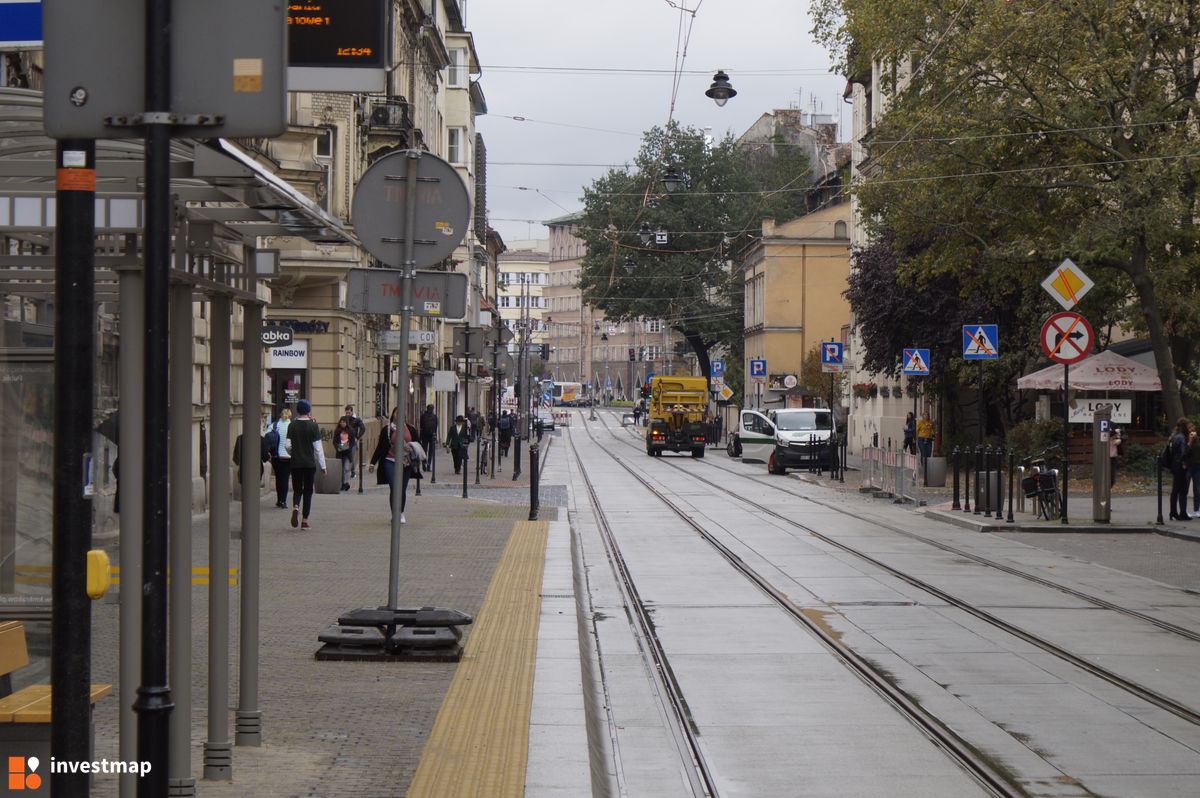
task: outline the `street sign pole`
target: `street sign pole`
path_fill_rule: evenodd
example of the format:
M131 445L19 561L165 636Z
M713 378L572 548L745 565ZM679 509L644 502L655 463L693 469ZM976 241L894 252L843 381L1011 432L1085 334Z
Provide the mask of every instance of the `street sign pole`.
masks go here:
M1068 398L1069 394L1069 378L1070 364L1065 362L1064 367L1063 416L1064 425L1063 446L1063 459L1062 476L1063 480L1062 491L1062 505L1061 524L1068 524L1069 445L1069 437L1070 411Z
M406 426L406 401L409 365L409 344L405 339L400 347L396 413L396 459L393 467L389 563L388 608L398 609L400 521L403 481L402 477L404 437ZM421 154L419 150L410 149L405 152L406 170L405 180L406 198L404 205L403 240L403 261L401 283L401 329L406 339L411 324L412 312L412 287L415 274L415 245L418 182Z

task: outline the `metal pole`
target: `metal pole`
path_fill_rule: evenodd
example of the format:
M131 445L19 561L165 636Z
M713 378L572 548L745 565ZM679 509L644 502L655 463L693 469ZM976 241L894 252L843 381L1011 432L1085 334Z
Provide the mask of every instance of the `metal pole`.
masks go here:
M526 437L522 434L529 404L529 388L526 382L526 361L524 354L527 348L528 338L528 331L522 324L521 331L521 338L518 350L517 379L515 391L518 400L516 412L517 416L513 421L514 472L512 478L515 482L520 476L521 472L521 441Z
M1069 464L1069 417L1070 413L1069 404L1069 364L1064 364L1063 418L1064 424L1062 470L1063 483L1062 488L1062 507L1061 524L1068 524Z
M170 184L171 127L166 118L170 111L171 72L170 68L171 0L146 0L145 48L145 111L152 115L145 126L145 234L144 251L145 273L144 465L142 624L141 680L134 708L138 715L138 759L149 764L150 772L138 782L138 795L147 798L160 798L168 793L169 718L174 705L167 679L167 463L168 351L170 245L173 211Z
M230 383L231 361L231 299L224 295L214 295L211 301L211 427L209 501L209 616L207 725L208 737L204 745L203 779L232 779L232 747L229 737L228 713L225 708L229 706L229 620L230 602L228 573L230 558L230 489L229 452L231 405ZM256 465L260 459L258 441L251 447L243 432L243 470L249 465L248 453L254 451ZM258 502L258 494L251 495L242 494L243 503ZM253 331L248 329L245 337L252 346ZM253 249L246 248L247 257L253 260Z
M953 493L952 510L961 510L960 496L959 491L959 476L960 454L959 448L955 446L951 455L954 462L953 483Z
M969 448L963 450L967 460L966 466L963 470L964 480L963 512L967 513L971 513L970 498L971 477L970 462L971 457Z
M398 608L400 523L402 490L404 485L402 477L402 452L404 440L409 361L408 331L411 327L413 282L415 275L415 243L417 194L421 152L417 150L406 150L407 171L405 185L405 214L403 231L404 249L404 261L401 283L401 315L402 345L400 349L396 412L397 455L393 473L390 534L388 608Z
M1157 469L1157 514L1156 525L1163 525L1164 521L1162 512L1163 498L1163 468L1160 464Z
M136 696L139 679L141 612L141 542L143 498L143 429L137 420L144 417L142 388L144 363L143 278L140 268L127 268L120 271L118 380L119 384L119 411L118 448L124 459L119 465L118 485L122 500L119 516L120 571L119 666L119 695ZM119 709L119 758L123 761L136 761L138 721L130 700L125 699ZM131 772L119 775L119 793L122 798L133 798L137 789L137 776Z
M91 760L90 668L91 658L91 605L85 590L88 550L91 546L92 520L91 446L94 386L95 143L91 140L62 140L57 147L56 240L55 313L52 582L51 663L52 698L51 755L58 761ZM87 795L89 788L89 775L53 772L48 781L57 795Z
M193 329L190 285L180 284L170 285L169 388L169 558L171 573L176 576L169 583L170 650L169 683L182 686L192 684L192 610L191 587L192 557L192 497L191 470L192 347ZM195 796L195 784L191 764L191 689L180 689L176 695L175 708L170 717L170 758L169 789L172 796ZM242 450L242 467L252 469L258 461L258 440L244 439ZM229 469L229 459L219 462L219 468ZM214 430L214 445L218 443Z
M539 447L537 443L532 443L530 446L529 456L530 462L530 502L529 521L538 520L539 509L540 505L539 498L539 483L540 479L539 466Z
M1008 498L1007 523L1014 523L1014 482L1015 460L1015 452L1011 447L1008 451L1009 458L1008 471Z
M982 513L981 485L982 462L983 446L977 445L975 452L974 468L975 472L975 509L973 514L978 515ZM982 492L986 495L986 488Z
M262 714L259 708L260 588L261 541L260 528L260 504L257 493L259 480L252 470L242 468L242 533L240 575L239 699L235 719L235 745L257 747L262 745ZM243 342L243 440L258 433L258 418L262 401L262 349L260 333L263 322L263 306L257 302L244 305ZM248 291L255 292L256 280L250 279Z
M363 316L357 316L356 348L357 370L357 396L358 402L356 407L359 411L358 416L361 424L366 405L364 395L364 369L363 364L365 343L363 333ZM364 492L364 448L367 442L363 439L359 439L356 446L358 461L357 467L358 475L358 492L361 496Z
M982 480L984 497L984 516L988 518L992 517L993 494L991 477L992 459L992 451L990 446L983 447L983 469L984 475Z

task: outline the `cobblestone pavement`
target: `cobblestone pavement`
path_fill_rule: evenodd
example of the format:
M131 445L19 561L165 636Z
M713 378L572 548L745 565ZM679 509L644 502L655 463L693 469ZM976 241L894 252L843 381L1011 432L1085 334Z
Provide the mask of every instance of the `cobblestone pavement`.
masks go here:
M262 500L262 553L260 707L263 713L263 748L234 747L233 782L197 782L198 796L366 796L372 798L404 794L455 669L453 664L316 662L317 634L346 610L385 603L388 581L389 520L386 488L371 485L365 492L315 496L309 532L290 529L288 511L273 507L274 496ZM401 531L400 606L440 605L476 614L514 523L528 515L526 506L426 490L421 498L410 495ZM207 587L194 586L192 717L193 774L199 779L207 724ZM114 599L97 605L94 612L93 681L117 683L117 605ZM117 758L117 709L121 696L101 700L95 713L97 757ZM238 591L232 588L231 647L230 740L237 697ZM194 522L194 565L207 564L207 515ZM92 795L116 795L115 779L96 779ZM231 509L233 528L240 528L240 503ZM239 541L233 540L231 563L238 564Z

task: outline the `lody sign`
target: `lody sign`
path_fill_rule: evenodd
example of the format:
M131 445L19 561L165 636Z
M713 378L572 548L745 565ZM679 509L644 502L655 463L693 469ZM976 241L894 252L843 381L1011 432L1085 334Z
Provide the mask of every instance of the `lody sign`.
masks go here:
M1111 420L1113 424L1130 424L1132 419L1132 398L1117 398L1077 399L1071 402L1069 416L1070 423L1083 423L1090 424L1094 422L1094 415L1097 410L1106 409L1111 410Z

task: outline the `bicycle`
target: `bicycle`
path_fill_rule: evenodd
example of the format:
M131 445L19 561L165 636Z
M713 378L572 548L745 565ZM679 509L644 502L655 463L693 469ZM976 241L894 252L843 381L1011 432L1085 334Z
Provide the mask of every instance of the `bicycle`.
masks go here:
M1047 467L1046 454L1052 450L1048 449L1041 452L1024 458L1022 464L1028 475L1022 478L1021 487L1026 497L1035 500L1035 516L1039 516L1048 521L1061 518L1061 501L1057 483L1058 471Z

